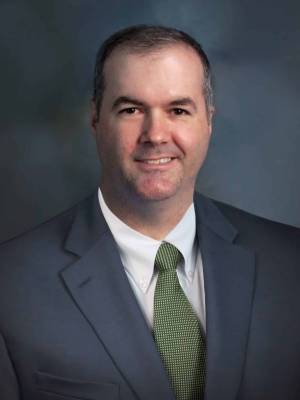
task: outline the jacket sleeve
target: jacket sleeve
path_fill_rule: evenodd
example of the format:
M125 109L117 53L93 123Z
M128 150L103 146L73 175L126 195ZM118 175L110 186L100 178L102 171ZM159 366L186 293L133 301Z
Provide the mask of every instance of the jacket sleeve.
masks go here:
M18 383L14 369L7 350L5 342L3 337L0 332L0 400L20 400L19 394L19 390Z

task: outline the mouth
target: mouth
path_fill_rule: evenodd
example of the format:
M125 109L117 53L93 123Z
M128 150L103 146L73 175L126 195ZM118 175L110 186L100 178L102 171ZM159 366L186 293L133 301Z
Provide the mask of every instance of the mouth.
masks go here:
M174 158L170 157L162 157L164 158L152 159L138 160L138 161L146 164L155 165L161 165L166 164L171 162Z
M177 157L172 157L162 156L164 157L156 158L146 158L138 159L134 160L138 163L140 169L146 172L151 172L160 171L158 172L168 171L174 167L174 165L175 161L176 163Z

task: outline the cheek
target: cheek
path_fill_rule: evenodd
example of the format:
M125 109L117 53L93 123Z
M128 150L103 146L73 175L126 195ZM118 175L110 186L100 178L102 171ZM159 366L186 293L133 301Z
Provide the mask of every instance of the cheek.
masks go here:
M138 141L139 135L138 130L136 126L136 124L130 123L122 123L117 126L117 128L114 133L115 133L115 143L119 150L121 154L125 155L132 154L136 148Z
M178 145L184 153L184 161L185 169L187 174L194 178L195 174L197 174L203 163L205 159L209 143L210 137L210 133L209 129L202 130L196 129L198 130L187 131L189 130L183 131L184 135L181 135L179 140Z
M102 118L100 123L99 124L97 132L97 138L98 146L101 150L102 154L103 152L107 153L105 154L106 158L113 154L117 151L119 143L119 135L118 130L116 124L111 121L107 117L107 119Z
M130 136L123 136L123 135L117 137L114 144L115 146L115 151L118 155L118 158L126 161L134 152L135 148L135 143Z
M198 155L200 156L206 149L208 145L210 136L208 129L203 130L197 129L182 129L176 137L176 142L178 146L182 149L186 156Z

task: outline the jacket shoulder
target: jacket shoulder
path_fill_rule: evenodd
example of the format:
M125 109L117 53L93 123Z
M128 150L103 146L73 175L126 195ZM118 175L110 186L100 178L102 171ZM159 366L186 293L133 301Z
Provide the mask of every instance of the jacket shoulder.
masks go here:
M37 259L39 253L43 253L45 257L50 256L53 249L60 249L63 247L64 241L72 225L76 213L79 208L88 208L88 205L94 195L91 195L66 210L31 229L16 236L0 244L0 261L3 266L4 260L9 259L10 263L14 260L21 258L22 259L26 258L35 254Z
M289 225L269 220L233 206L207 197L202 195L197 194L196 199L197 202L203 202L207 211L220 213L238 232L237 239L238 242L251 242L263 244L272 243L272 247L277 244L281 247L284 243L289 246L298 247L298 251L300 252L300 229Z

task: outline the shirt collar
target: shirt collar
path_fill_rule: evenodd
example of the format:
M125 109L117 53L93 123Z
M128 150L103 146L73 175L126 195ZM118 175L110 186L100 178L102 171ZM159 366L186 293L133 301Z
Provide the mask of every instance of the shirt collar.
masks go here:
M145 235L133 229L117 217L108 207L99 188L98 195L101 210L106 221L117 244L122 262L126 271L138 286L142 292L146 293L153 277L155 257L159 247L163 241L170 243L176 246L183 256L184 261L180 267L190 282L192 280L195 268L195 264L194 260L195 254L194 248L196 228L195 213L194 204L191 204L182 218L178 223L167 235L164 240L159 241Z

